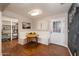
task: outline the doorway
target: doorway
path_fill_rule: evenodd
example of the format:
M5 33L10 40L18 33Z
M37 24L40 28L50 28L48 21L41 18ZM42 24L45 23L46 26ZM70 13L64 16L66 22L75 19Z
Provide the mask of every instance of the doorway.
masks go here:
M9 49L12 49L14 45L16 45L17 42L18 44L18 21L13 20L15 19L11 20L12 19L8 20L2 20L2 55L10 55L10 54L6 52L11 50ZM14 43L13 45L11 44Z

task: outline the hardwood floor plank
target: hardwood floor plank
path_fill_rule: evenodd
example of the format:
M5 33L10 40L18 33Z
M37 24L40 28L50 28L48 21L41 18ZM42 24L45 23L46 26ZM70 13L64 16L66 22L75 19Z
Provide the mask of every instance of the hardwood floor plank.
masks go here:
M39 43L36 47L33 42L31 45L30 43L23 45L18 44L18 41L16 40L11 41L13 42L7 41L2 43L2 52L3 56L70 56L68 49L64 47L58 45L52 44L48 45L40 44Z

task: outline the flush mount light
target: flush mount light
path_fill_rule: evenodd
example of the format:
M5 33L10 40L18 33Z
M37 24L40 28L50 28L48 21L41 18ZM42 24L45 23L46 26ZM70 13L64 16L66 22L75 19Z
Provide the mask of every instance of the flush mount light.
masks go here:
M43 12L39 9L34 9L29 12L27 13L30 14L32 16L36 16L41 14Z

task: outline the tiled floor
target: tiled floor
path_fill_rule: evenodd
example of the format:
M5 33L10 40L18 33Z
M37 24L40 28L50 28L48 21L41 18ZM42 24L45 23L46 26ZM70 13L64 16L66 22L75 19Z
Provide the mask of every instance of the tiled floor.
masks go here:
M39 45L35 46L35 43L29 43L25 45L22 45L18 44L17 40L13 40L13 41L10 42L10 41L3 42L2 45L2 50L3 56L7 55L8 56L69 56L70 55L67 48L57 45L53 44L47 45L41 44L37 44Z

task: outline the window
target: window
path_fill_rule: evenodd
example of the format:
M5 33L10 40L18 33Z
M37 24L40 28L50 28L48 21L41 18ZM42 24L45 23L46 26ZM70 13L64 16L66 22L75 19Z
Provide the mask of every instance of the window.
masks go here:
M53 32L61 32L61 25L60 27L61 22L59 21L54 21L53 24Z

